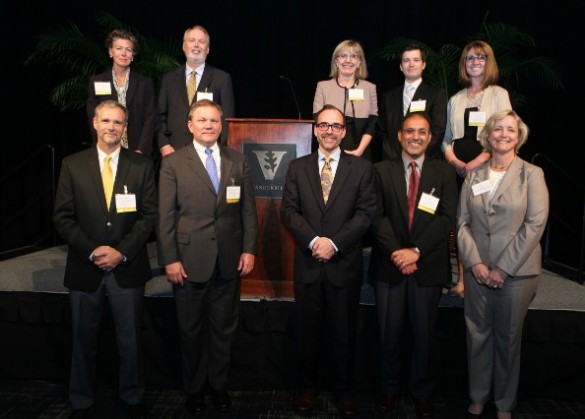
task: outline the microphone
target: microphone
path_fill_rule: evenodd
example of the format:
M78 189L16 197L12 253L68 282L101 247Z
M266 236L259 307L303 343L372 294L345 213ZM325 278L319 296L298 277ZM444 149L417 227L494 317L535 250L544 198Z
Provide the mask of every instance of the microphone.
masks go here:
M298 115L298 119L301 120L301 112L299 104L293 87L292 82L289 78L283 75L279 75L279 79L287 81L289 85L297 110Z

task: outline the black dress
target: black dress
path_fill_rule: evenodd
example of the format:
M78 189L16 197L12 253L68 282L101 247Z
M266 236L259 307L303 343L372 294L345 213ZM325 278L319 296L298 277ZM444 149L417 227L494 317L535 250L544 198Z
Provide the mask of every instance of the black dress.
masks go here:
M465 108L464 119L464 136L459 139L455 139L453 143L453 151L456 157L463 162L467 163L476 158L483 150L483 148L477 139L478 129L479 127L469 125L469 120L470 112L474 112L480 109L477 107ZM457 178L459 189L461 189L464 179L463 177L459 176Z

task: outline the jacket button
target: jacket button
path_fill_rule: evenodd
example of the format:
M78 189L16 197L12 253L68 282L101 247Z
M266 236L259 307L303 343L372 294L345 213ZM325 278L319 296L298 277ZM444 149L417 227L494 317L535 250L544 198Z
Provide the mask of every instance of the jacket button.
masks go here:
M108 221L106 224L107 227L111 227L112 225L112 223Z

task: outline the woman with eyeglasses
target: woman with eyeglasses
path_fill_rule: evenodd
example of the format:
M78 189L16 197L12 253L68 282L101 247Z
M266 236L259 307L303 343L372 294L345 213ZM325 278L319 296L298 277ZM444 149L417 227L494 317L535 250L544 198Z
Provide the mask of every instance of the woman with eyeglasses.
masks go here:
M97 105L106 100L116 100L128 109L129 114L127 131L122 138L122 146L136 152L147 155L151 155L154 138L155 98L153 83L150 78L132 71L130 67L139 49L139 43L137 37L130 32L122 29L114 29L108 35L105 43L112 63L112 68L103 73L92 76L89 81L86 108L90 130L94 143L96 139L96 132L93 126L94 111Z
M371 161L373 157L372 148L370 144L374 135L378 112L376 86L365 80L368 75L367 67L362 46L355 40L346 40L337 45L332 55L331 62L330 79L318 82L313 104L313 112L314 116L327 104L333 105L342 111L345 117L346 134L341 144L341 149L346 153L365 158Z
M512 108L507 90L497 85L499 72L494 52L490 45L483 41L477 40L469 43L463 49L459 63L459 81L464 88L450 98L448 105L446 130L442 145L446 161L454 166L458 175L458 185L460 190L464 178L469 171L490 159L490 153L483 148L479 141L479 136L489 117L494 113L501 110ZM459 279L451 290L451 295L463 297L464 287L461 265L459 263Z

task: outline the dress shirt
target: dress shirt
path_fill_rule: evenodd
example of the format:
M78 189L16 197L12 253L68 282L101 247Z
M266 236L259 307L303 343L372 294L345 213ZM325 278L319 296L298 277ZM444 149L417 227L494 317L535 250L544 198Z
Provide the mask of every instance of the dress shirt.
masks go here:
M119 147L109 155L111 158L110 163L113 175L113 180L115 184L117 169L121 147ZM99 159L100 172L102 174L105 161L105 159L108 155L97 146L98 155Z
M196 90L200 83L205 67L205 62L198 67L194 70L186 64L185 69L186 85L188 85L189 79L193 71L196 71L196 82L195 86Z
M410 174L411 169L410 164L410 162L414 160L417 166L419 176L419 180L422 172L423 163L424 163L425 156L424 154L417 159L413 159L409 156L406 156L403 152L402 156L403 164L405 168L405 180L407 188L407 194L408 194Z
M219 148L216 141L210 148L212 149L212 156L215 161L218 173L218 179L221 184L221 160L220 155ZM196 152L201 160L204 167L206 167L207 155L205 151L208 147L204 146L193 140L193 144Z

